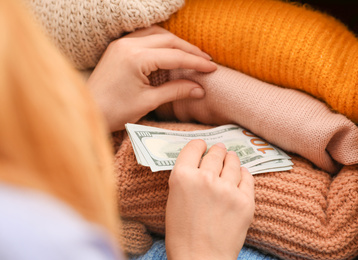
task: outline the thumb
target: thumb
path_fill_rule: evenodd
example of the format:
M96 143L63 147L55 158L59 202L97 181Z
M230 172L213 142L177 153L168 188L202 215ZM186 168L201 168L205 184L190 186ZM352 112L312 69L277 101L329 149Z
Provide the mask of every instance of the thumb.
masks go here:
M180 79L176 80L173 80L165 83L160 86L155 88L153 92L155 92L157 103L158 101L158 106L162 104L182 99L191 98L203 98L205 95L205 90L197 83L189 80Z

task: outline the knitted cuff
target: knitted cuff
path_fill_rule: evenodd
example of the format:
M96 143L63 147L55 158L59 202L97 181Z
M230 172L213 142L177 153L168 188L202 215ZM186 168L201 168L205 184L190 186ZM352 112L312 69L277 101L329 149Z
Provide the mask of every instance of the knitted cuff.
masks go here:
M214 73L201 73L190 70L159 71L152 75L152 81L154 85L162 84L164 80L187 79L197 82L205 89L207 95L202 99L181 100L174 102L170 105L163 106L157 109L156 113L160 119L176 118L183 122L196 121L206 124L220 125L231 123L238 124L286 151L296 153L306 158L322 169L332 174L337 173L340 167L336 162L345 165L358 164L358 127L352 122L341 114L333 113L325 104L310 96L297 90L281 88L261 81L229 68L219 66Z
M106 0L69 0L65 1L41 0L27 0L29 7L43 26L46 32L63 53L73 62L77 69L86 69L95 67L106 48L111 41L118 38L125 32L130 32L143 27L148 27L153 24L167 20L169 16L183 6L185 0L136 0L126 1L114 0L110 1Z
M276 85L302 90L324 101L337 111L345 115L353 121L358 124L358 40L345 26L330 16L308 9L304 6L289 3L285 1L267 0L229 0L225 1L217 0L187 0L185 7L171 17L169 21L164 23L163 27L180 37L196 45L213 57L216 62L243 72L254 77Z
M256 204L254 220L247 234L246 244L286 259L351 259L358 255L358 220L358 165L352 166L345 166L333 180L328 173L317 170L306 160L298 156L292 155L294 165L292 170L283 172L268 173L255 175L255 198ZM117 184L120 214L124 218L143 223L149 231L165 234L165 210L168 194L168 185L169 171L151 172L149 168L138 165L129 139L126 135L115 157ZM208 126L180 123L163 123L143 121L139 123L175 130L197 130L210 128Z

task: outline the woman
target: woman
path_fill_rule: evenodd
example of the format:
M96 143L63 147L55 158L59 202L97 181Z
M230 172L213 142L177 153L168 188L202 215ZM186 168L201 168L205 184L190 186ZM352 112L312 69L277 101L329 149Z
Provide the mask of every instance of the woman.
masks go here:
M205 94L195 82L178 81L156 88L151 87L146 76L155 69L190 68L205 72L212 72L216 68L205 54L193 46L156 28L140 31L110 45L88 82L91 94L74 70L40 32L37 26L16 0L5 0L0 2L0 112L0 208L0 259L125 259L120 249L120 217L117 212L112 167L112 153L107 137L108 130L123 129L124 122L134 122L160 104L180 98L200 98ZM169 181L170 189L166 217L167 234L166 238L168 258L172 259L195 258L236 259L242 245L254 212L254 196L253 179L246 169L241 168L238 156L229 152L220 144L214 145L202 160L207 145L199 139L189 143L180 155ZM124 58L129 53L136 54L138 59ZM164 53L167 58L160 58Z

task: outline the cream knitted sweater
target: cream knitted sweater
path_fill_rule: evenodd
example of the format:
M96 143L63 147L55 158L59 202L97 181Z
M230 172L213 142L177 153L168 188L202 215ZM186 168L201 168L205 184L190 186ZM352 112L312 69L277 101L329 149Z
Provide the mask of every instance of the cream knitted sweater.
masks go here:
M147 27L155 23L161 22L168 19L170 15L180 9L184 4L184 0L131 0L129 1L121 0L28 0L26 2L39 21L44 27L46 32L65 55L73 62L77 69L86 69L95 67L101 56L110 42L115 39L123 35L123 33L133 31L138 28Z

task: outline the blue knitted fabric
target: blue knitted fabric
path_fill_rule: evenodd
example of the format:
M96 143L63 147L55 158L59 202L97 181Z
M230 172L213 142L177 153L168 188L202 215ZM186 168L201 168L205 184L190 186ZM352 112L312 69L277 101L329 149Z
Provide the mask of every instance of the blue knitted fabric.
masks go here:
M162 239L154 242L152 247L151 248L146 254L138 256L132 256L131 255L130 260L167 260L165 245L165 241ZM261 252L255 249L244 246L240 252L239 256L238 256L237 260L244 260L248 259L253 260L278 260L278 258L276 258L267 254Z

